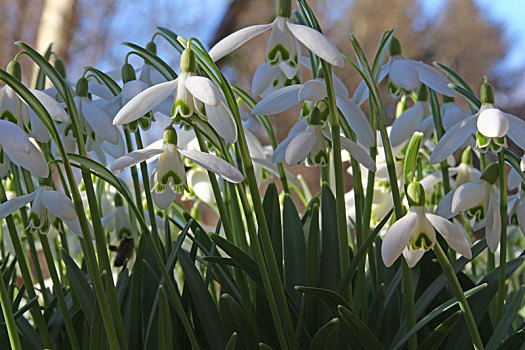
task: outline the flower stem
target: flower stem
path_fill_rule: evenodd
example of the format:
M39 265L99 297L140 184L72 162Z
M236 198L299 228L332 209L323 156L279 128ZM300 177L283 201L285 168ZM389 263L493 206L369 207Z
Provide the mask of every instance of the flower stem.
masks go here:
M24 283L29 300L30 299L37 298L36 294L29 270L16 228L12 215L8 215L5 219L20 270ZM40 334L44 347L48 348L52 347L51 339L39 304L36 302L32 304L31 309L35 324ZM4 203L7 199L3 183L0 180L0 203Z
M336 201L337 211L339 250L341 273L343 275L350 263L350 259L348 245L348 236L346 214L346 208L344 196L344 184L341 151L340 126L338 112L334 90L331 66L323 60L322 65L325 79L328 98L330 125L331 129L333 156L336 187Z
M20 350L22 349L20 341L17 330L17 326L14 319L11 302L9 298L8 292L3 277L0 273L0 302L2 309L6 326L8 332L11 348L16 350Z
M475 349L479 350L484 348L471 310L455 273L447 257L438 242L436 242L433 249L441 265L443 270L449 281L449 284L453 291L457 299L466 321L471 337Z
M501 226L500 251L500 261L499 278L496 319L498 322L502 318L505 300L506 263L507 257L507 205L508 207L507 198L507 190L505 165L504 154L502 150L498 155L498 156L500 191L500 204Z

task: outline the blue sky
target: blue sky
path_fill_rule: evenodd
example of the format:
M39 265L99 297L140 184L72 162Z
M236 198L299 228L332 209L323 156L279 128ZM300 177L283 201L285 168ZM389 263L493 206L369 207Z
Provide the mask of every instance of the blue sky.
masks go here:
M523 69L525 65L525 24L524 20L525 8L525 1L521 0L474 0L480 9L482 15L489 20L501 25L503 27L505 39L510 43L509 47L509 51L503 61L498 64L496 71L504 72L519 69ZM430 16L441 8L446 0L419 0Z
M205 43L212 39L214 32L222 17L229 3L229 0L199 0L190 5L190 0L158 0L154 2L146 2L142 0L118 2L117 11L118 20L113 21L112 30L118 33L119 40L128 41L144 45L155 31L154 22L167 27L184 37L195 36L199 38ZM504 60L496 67L496 72L508 72L525 68L525 25L523 15L525 11L525 0L474 0L479 7L482 14L486 19L499 24L504 28L505 39L510 43L508 53ZM447 0L419 0L427 16L427 20L431 20ZM159 53L164 57L173 57L172 50L161 44ZM118 55L124 55L127 49L116 44L111 50ZM98 65L105 69L114 69L109 67L111 63L103 58ZM200 12L202 8L206 8L206 17L203 22ZM148 17L153 16L152 21L143 22L144 15ZM166 8L167 4L173 11L158 11L158 9ZM162 55L163 48L172 51L167 55ZM135 19L140 25L130 25ZM143 13L146 5L150 11ZM184 16L177 16L177 13L184 13ZM195 21L200 21L199 25L195 25ZM325 0L329 3L332 0Z

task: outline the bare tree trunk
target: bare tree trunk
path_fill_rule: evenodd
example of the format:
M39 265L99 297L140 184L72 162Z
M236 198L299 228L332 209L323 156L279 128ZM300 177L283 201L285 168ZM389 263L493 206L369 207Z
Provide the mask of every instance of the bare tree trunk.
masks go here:
M36 40L36 50L41 53L42 53L46 50L50 43L53 43L53 51L62 57L67 50L67 45L69 37L71 33L70 26L74 12L76 0L45 0L44 3ZM37 70L35 66L32 77L32 82L34 82L36 78Z

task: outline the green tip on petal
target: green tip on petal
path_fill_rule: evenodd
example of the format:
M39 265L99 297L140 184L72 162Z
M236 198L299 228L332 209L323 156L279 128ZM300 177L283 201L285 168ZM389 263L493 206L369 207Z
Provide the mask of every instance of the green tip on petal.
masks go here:
M135 71L132 65L126 62L125 65L124 63L121 70L122 80L125 84L126 83L130 81L136 80L136 76Z
M20 63L16 60L11 60L8 64L6 68L6 70L9 74L13 75L16 79L20 81L22 72Z
M462 164L470 165L472 164L472 160L471 147L467 147L463 152L462 154L461 161Z
M498 178L499 173L498 164L496 163L492 163L487 166L487 167L482 173L480 178L486 181L493 186Z
M85 77L81 77L77 82L76 87L76 95L82 97L87 97L88 95L88 81Z
M485 82L482 84L480 92L480 100L482 105L485 104L494 104L495 102L493 90L492 85L488 83L486 76L485 78Z
M176 131L172 126L168 126L164 131L163 139L163 143L166 144L171 144L176 145L177 143L177 135Z
M412 182L408 185L406 193L407 193L407 197L410 207L415 206L424 206L425 204L425 192L423 187L419 182L413 181L415 182Z
M183 52L181 56L180 65L181 73L187 72L190 73L195 73L196 71L196 62L195 55L191 49L187 48L183 51Z
M400 42L397 38L393 37L391 40L389 48L390 56L392 57L397 56L402 54L401 44Z

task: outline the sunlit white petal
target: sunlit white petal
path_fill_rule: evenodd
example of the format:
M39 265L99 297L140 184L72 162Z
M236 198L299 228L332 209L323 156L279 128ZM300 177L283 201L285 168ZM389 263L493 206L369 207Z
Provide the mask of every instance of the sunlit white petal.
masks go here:
M463 228L453 223L442 217L433 214L427 213L426 217L431 223L434 227L443 237L450 247L464 256L469 259L472 259L472 254L469 241L467 239L467 235Z
M387 267L391 266L394 262L402 253L408 244L413 233L416 222L417 216L416 212L410 211L405 216L401 218L392 225L385 235L382 245L382 258L384 263Z
M336 95L337 106L340 110L359 140L366 146L372 146L374 143L374 134L371 128L368 120L363 112L350 98L340 95Z
M454 89L448 87L449 82L448 79L435 68L422 62L414 61L410 61L414 66L417 71L419 79L422 83L426 85L431 89L439 93L450 97L454 97L457 95Z
M502 137L506 135L509 129L509 124L507 119L506 114L495 108L490 108L488 109L484 109L480 114L477 120L477 125L478 131L482 134L487 137Z
M239 183L243 181L244 177L240 171L232 165L224 160L216 156L211 154L198 151L190 150L180 150L180 153L194 162L199 165L226 179L227 181L235 183Z
M465 142L472 134L476 132L476 127L477 115L473 115L457 124L447 131L436 146L430 157L430 162L433 164L438 163L444 160L465 143Z
M194 97L206 104L216 106L221 100L221 95L217 87L214 82L209 79L205 77L199 76L188 76L184 81L185 86L190 92Z
M476 182L466 183L457 188L455 192L454 196L452 200L451 207L452 212L459 212L464 211L475 206L481 202L488 195L486 182L482 181L474 181Z
M233 33L229 35L221 40L210 49L209 53L213 61L217 61L231 52L238 48L251 39L267 30L271 28L273 24L264 24L260 25L255 25L244 28Z
M62 219L72 221L77 215L75 208L71 200L61 192L55 191L49 190L51 191L44 191L41 196L41 200L43 204L51 214Z
M1 204L0 207L0 220L2 220L16 211L25 206L32 201L35 197L35 192L32 193L16 197Z
M117 159L112 163L111 167L111 171L117 174L126 169L130 167L146 160L154 156L162 153L164 151L161 149L151 148L151 149L147 148L145 149L137 150L129 153Z
M272 92L262 100L258 102L252 110L252 114L257 115L269 115L279 113L292 107L296 105L300 102L299 95L299 90L304 86L301 84L294 85L288 86Z

